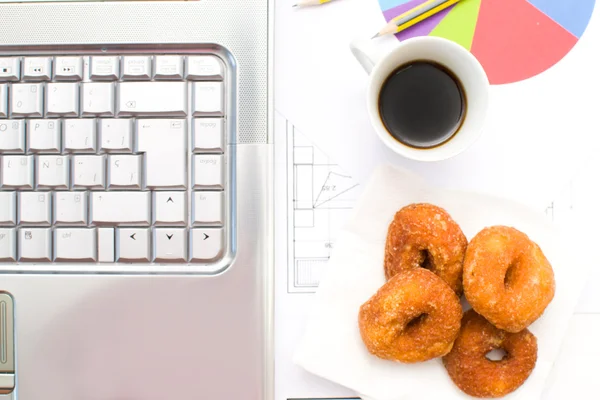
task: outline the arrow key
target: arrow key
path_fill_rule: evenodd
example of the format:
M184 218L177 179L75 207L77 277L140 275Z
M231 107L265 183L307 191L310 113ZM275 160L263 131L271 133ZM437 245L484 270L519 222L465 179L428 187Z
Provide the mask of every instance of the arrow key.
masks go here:
M153 200L152 204L153 208L153 223L158 226L186 226L187 218L187 192L171 192L155 191L153 194Z
M155 249L154 261L160 263L172 263L176 262L183 263L187 262L187 238L186 229L182 228L154 228L153 232Z
M219 260L224 255L224 229L204 229L196 228L191 230L190 238L191 262L199 263L214 262Z
M118 228L116 231L116 237L117 262L150 262L151 258L151 237L149 229L137 228Z

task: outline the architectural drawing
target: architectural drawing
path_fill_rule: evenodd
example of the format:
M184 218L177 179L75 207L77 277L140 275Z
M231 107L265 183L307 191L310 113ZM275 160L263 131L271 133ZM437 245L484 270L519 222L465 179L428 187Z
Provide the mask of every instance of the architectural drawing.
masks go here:
M290 122L286 120L286 134L288 189L288 289L289 293L313 293L318 286L321 274L329 258L338 232L350 215L358 193L358 184L315 145L294 127Z
M548 218L556 224L560 224L579 221L587 221L590 226L600 223L600 217L596 211L597 206L600 202L600 187L593 183L597 180L596 175L600 168L600 158L593 156L583 162L579 169L568 183L558 190L556 195L552 202L546 207L545 211Z

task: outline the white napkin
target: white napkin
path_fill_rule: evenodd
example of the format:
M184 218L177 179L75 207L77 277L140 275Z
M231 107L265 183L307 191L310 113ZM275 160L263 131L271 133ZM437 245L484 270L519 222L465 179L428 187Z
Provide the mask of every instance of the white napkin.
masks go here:
M478 194L435 189L427 187L415 176L390 166L382 166L375 172L356 209L354 217L338 238L336 246L320 285L304 338L296 352L294 361L309 372L347 387L372 400L447 400L472 398L459 390L449 378L440 359L416 364L403 364L382 360L368 353L361 339L357 322L358 308L384 284L383 259L387 229L396 211L407 204L418 202L427 202L443 207L460 225L469 240L484 227L498 224L512 226L522 231L539 244L554 268L557 294L541 318L529 327L538 339L538 358L536 367L527 381L516 391L504 398L530 400L539 399L549 372L557 356L571 316L584 285L589 265L595 252L586 249L582 234L570 235L564 230L560 232L547 221L544 215L512 202Z

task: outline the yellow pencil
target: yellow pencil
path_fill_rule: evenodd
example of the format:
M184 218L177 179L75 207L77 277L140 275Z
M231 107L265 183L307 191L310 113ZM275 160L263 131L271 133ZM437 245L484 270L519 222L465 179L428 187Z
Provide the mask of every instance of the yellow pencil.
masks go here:
M400 32L422 21L455 4L461 0L430 0L390 20L388 24L373 37L374 38L381 36Z
M299 7L314 6L323 4L333 1L331 0L300 0L299 2L293 5L293 7Z

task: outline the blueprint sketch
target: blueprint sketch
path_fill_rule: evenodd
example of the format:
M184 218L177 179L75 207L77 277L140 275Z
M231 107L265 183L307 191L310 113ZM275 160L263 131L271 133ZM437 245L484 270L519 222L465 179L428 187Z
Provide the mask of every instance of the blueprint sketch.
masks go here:
M552 201L546 207L545 212L548 218L556 224L560 225L584 220L587 221L586 225L592 227L596 224L600 223L600 218L597 211L597 207L600 201L600 186L594 183L597 180L596 175L600 169L600 157L592 156L583 162L572 178L568 182L558 189Z
M286 120L286 131L288 199L288 291L292 293L310 293L315 291L318 286L321 273L325 267L335 243L336 235L350 215L358 194L358 184L326 154L294 127L292 123Z
M362 186L357 186L353 179L304 134L298 131L286 117L275 111L275 168L274 172L275 184L275 294L275 368L277 372L275 380L275 400L333 400L358 400L351 391L308 373L293 363L293 354L302 337L321 274L335 244L339 229L351 215L352 208Z

